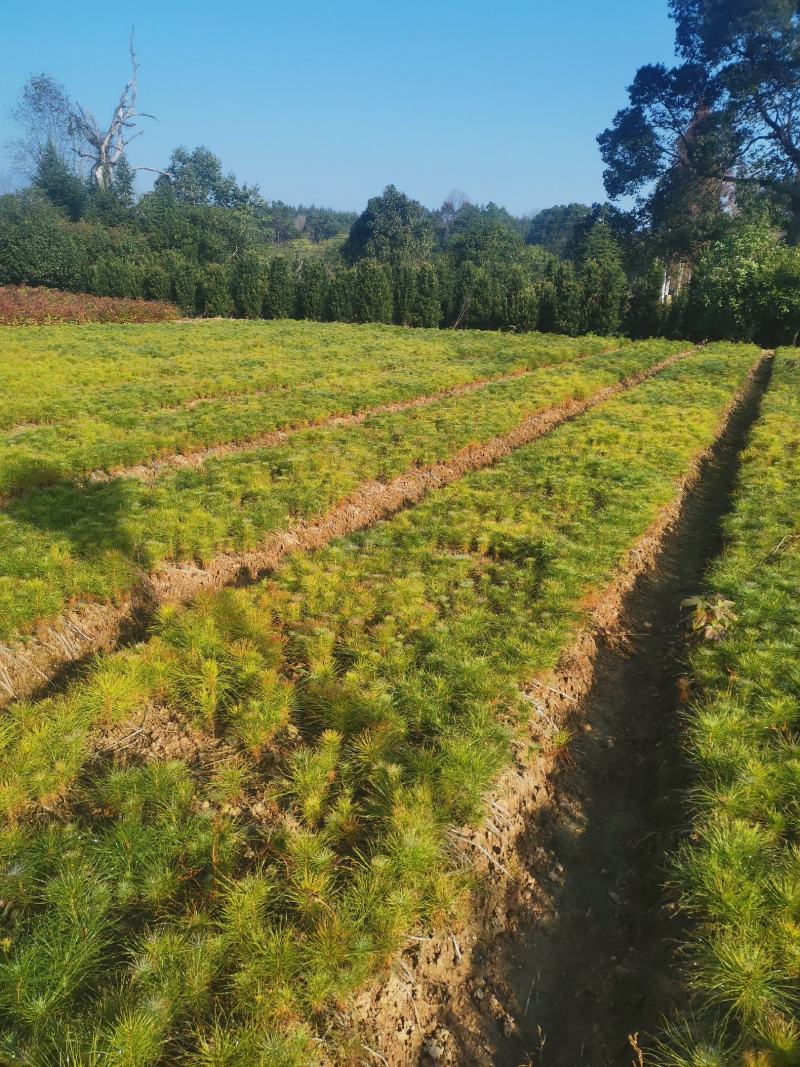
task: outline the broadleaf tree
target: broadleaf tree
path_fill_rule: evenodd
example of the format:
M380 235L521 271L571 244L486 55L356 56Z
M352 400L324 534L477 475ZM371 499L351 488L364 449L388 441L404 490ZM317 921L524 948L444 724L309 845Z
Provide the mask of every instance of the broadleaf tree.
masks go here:
M709 191L716 197L720 210L728 189L756 187L777 200L785 208L788 237L795 244L800 239L800 11L796 0L670 0L670 12L676 24L676 43L681 63L671 68L661 64L642 66L629 87L629 106L618 112L612 126L598 137L606 166L605 185L611 198L634 195L658 206L653 196L665 198L665 184L682 184L683 203L700 218L707 216ZM677 181L676 175L691 175L691 186Z

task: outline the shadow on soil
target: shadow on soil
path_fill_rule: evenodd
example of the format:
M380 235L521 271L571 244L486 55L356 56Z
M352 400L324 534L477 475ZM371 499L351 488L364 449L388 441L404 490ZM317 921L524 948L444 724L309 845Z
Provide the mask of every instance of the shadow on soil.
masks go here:
M71 553L78 559L93 560L110 550L115 550L128 557L133 556L136 549L125 521L130 512L134 498L131 483L122 478L98 485L60 481L11 499L5 506L4 511L20 525L50 536L57 535L68 540Z
M701 590L707 566L722 547L720 522L729 507L742 450L772 369L767 363L749 404L741 409L689 497L680 520L655 572L640 582L627 603L625 641L604 648L590 695L576 710L571 725L577 735L551 784L550 800L537 811L517 843L520 860L537 883L541 896L532 915L530 901L506 899L511 936L486 937L474 947L471 984L491 987L519 1025L514 1032L501 1030L480 1001L457 1011L442 1007L439 1018L454 1039L454 1062L464 1065L489 1062L498 1067L605 1067L637 1063L627 1035L638 1033L643 1050L669 1008L685 1003L686 995L674 957L682 925L664 892L665 858L689 827L685 801L688 773L682 754L680 691L687 642L679 603Z

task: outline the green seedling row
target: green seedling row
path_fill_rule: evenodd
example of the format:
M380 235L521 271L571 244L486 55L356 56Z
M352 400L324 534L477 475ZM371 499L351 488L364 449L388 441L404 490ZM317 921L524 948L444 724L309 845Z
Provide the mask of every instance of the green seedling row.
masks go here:
M584 397L646 368L684 347L680 342L648 341L629 345L618 351L538 370L526 376L420 408L374 416L358 426L305 429L280 444L213 458L198 468L163 473L152 482L120 477L106 483L84 484L66 481L13 498L0 513L0 640L10 639L43 619L55 618L73 600L107 600L121 596L162 563L190 560L206 563L219 552L239 552L254 548L264 537L298 519L318 517L366 480L386 480L411 468L443 460L462 447L511 430L526 416L574 397Z
M680 853L675 874L684 904L691 914L688 975L704 1012L692 1025L677 1021L670 1030L665 1057L670 1064L790 1064L800 1062L800 735L800 366L795 349L778 352L772 379L743 460L733 510L725 523L726 548L712 569L704 596L694 610L701 639L691 661L699 692L688 716L690 754L697 770L693 843Z
M2 1046L10 1063L99 1065L293 1065L320 1063L327 1018L393 956L412 927L447 916L465 883L448 843L448 827L480 820L484 794L508 760L512 740L532 713L525 682L552 667L588 616L587 600L613 579L635 541L675 497L677 481L716 437L722 416L758 356L753 348L715 345L386 522L308 557L296 556L259 587L208 596L189 609L165 609L147 643L102 659L88 676L62 696L12 707L3 717L2 802L6 828L0 837ZM168 741L170 722L192 752L151 749L155 721Z
M161 455L194 450L385 403L405 400L476 380L618 348L621 342L608 338L454 332L285 321L254 323L232 321L219 323L5 328L0 355L0 498L95 470L128 466Z

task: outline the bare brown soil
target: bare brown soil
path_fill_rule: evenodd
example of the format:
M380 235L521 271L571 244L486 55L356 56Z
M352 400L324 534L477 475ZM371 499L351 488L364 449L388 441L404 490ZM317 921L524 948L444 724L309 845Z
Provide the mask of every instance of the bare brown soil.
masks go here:
M433 405L447 398L465 395L495 384L513 380L530 375L531 371L521 370L497 377L477 380L434 393L363 409L355 413L335 415L301 423L284 430L272 431L244 439L154 459L142 464L90 472L85 480L93 482L105 482L121 477L149 481L168 471L200 468L210 459L216 459L282 444L301 431L313 428L332 428L357 426L378 415L391 414ZM194 407L205 400L189 401L186 407ZM244 396L258 396L264 393L251 393Z
M433 405L447 399L470 394L490 386L523 378L561 364L546 364L532 369L521 369L500 375L478 379L405 400L376 405L353 413L336 414L298 423L285 429L268 432L236 441L154 458L144 463L90 471L84 479L91 482L106 482L116 478L132 478L149 482L167 471L200 468L207 460L281 444L302 431L314 428L331 428L357 426L375 416L397 413ZM200 405L219 401L242 400L262 397L275 390L255 390L207 396L195 397L182 403L160 409L165 413L196 409ZM591 353L582 353L575 360L587 359Z
M519 746L516 761L488 800L485 827L454 832L453 847L478 874L481 887L466 916L430 937L412 938L395 971L359 999L352 1023L361 1028L369 1062L404 1065L437 1063L481 1067L608 1067L640 1063L628 1037L634 1035L645 1052L663 1013L687 1000L673 954L682 924L663 889L664 859L689 822L682 806L687 772L682 763L679 707L684 687L681 665L687 639L680 612L681 599L699 591L708 562L721 549L720 518L728 508L740 452L768 379L770 362L764 357L726 413L715 445L703 454L680 481L675 499L633 548L619 574L601 598L590 622L551 674L530 684L530 739L540 750L532 760L526 738ZM574 738L566 748L553 746L556 730L568 729Z
M338 538L360 531L422 500L428 493L456 482L467 473L485 468L562 424L653 377L691 354L689 350L674 354L621 382L605 387L584 399L570 399L522 420L514 429L481 444L469 445L445 461L408 471L387 482L366 482L320 518L298 523L267 538L258 548L248 552L218 555L206 568L190 563L169 565L150 575L142 575L139 587L117 604L78 603L57 620L42 624L31 638L0 648L0 708L16 697L32 696L60 677L59 673L97 651L113 648L121 641L141 636L154 612L163 604L188 602L201 591L250 582L271 571L290 553L317 549Z
M534 372L529 370L519 370L504 375L476 380L406 400L377 405L352 413L332 415L315 420L301 422L284 430L276 430L235 441L152 459L144 463L107 470L97 469L86 474L85 480L91 482L107 482L117 478L132 478L142 481L150 481L167 472L175 470L197 469L210 460L253 451L282 444L300 432L316 428L336 428L357 426L376 416L398 413L434 405L446 399L470 394L490 386L529 376ZM202 404L221 399L246 399L267 395L265 390L249 393L231 394L226 397L209 397L197 398L171 410L193 409Z

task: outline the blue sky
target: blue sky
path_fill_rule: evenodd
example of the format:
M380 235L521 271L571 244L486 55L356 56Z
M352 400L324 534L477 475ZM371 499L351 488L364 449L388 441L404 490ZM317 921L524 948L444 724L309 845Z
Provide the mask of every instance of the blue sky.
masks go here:
M241 180L258 183L267 198L359 209L390 181L430 206L437 206L452 188L463 190L475 203L494 200L519 213L574 200L590 202L603 198L602 165L594 138L625 102L625 88L639 63L672 59L672 31L664 0L460 0L385 2L298 0L290 3L208 0L136 0L128 5L81 0L2 0L2 38L0 42L0 146L14 134L7 112L29 74L47 71L64 83L72 96L104 118L112 109L127 75L127 38L133 21L140 64L140 108L158 115L158 123L143 121L144 135L131 146L131 162L163 167L175 145L207 144ZM8 171L7 153L0 148L0 175Z

